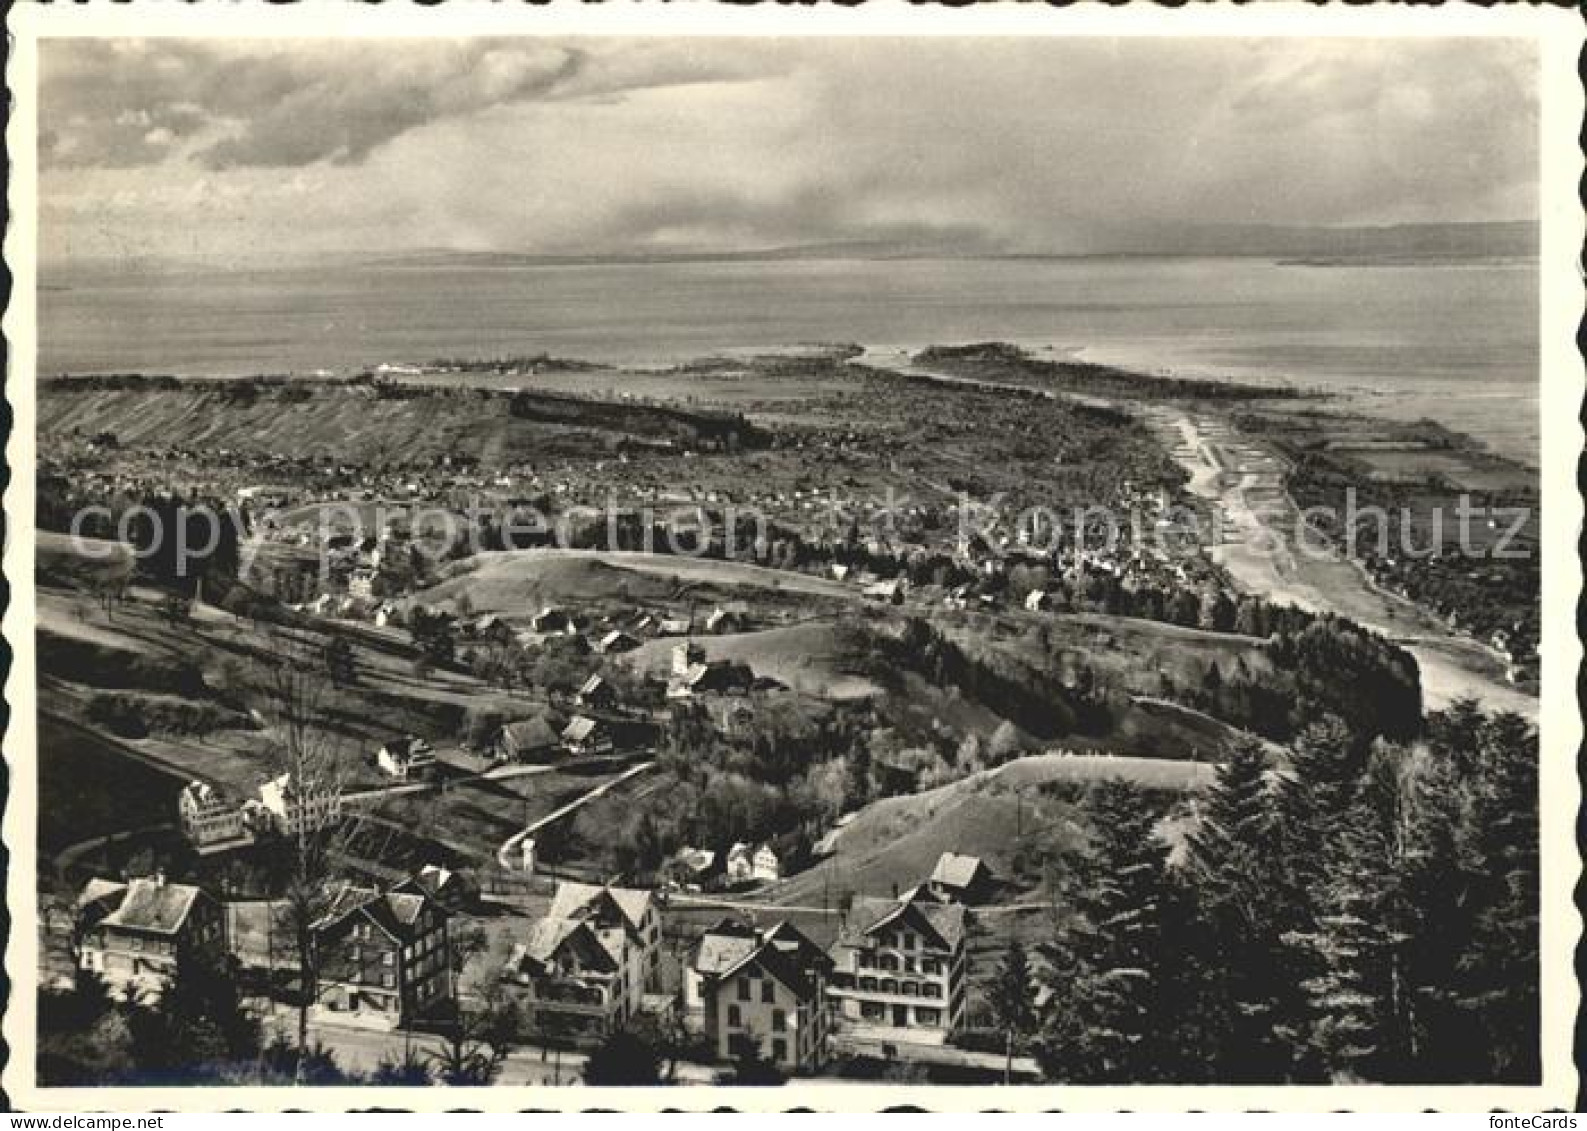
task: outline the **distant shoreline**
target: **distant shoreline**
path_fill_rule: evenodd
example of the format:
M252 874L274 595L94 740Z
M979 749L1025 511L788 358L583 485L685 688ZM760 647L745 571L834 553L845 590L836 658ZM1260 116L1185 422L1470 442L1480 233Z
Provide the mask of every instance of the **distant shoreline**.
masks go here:
M146 382L151 386L173 382L200 388L242 381L311 383L333 386L370 378L438 388L533 389L544 383L546 392L604 399L622 398L626 392L613 382L629 378L639 382L658 376L694 378L707 387L719 384L733 365L777 356L794 363L803 358L914 356L924 349L957 347L916 343L809 342L758 346L723 346L697 355L611 362L545 355L418 360L388 358L378 362L309 371L292 370L239 373L84 370L37 375L38 384L113 381ZM1107 359L1107 347L1093 360L1094 347L1017 339L1004 343L1027 352L1034 361L1088 368L1147 383L1221 384L1253 396L1267 389L1278 397L1342 403L1349 394L1344 390L1298 384L1286 379L1161 366L1153 367ZM1419 418L1441 432L1448 449L1535 473L1538 459L1521 459L1496 447L1490 440L1431 416ZM1375 410L1370 401L1346 406L1349 411L1399 424L1416 423L1413 419ZM1312 263L1308 266L1358 266L1341 261ZM654 400L653 395L637 389L632 395Z

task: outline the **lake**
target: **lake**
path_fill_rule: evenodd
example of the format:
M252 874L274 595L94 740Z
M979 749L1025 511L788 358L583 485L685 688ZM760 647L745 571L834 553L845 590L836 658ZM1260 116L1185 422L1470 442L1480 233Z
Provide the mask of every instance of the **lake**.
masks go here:
M676 362L722 350L832 341L905 346L999 339L1042 351L1149 370L1299 384L1338 392L1351 408L1408 418L1431 417L1536 467L1539 427L1538 277L1535 262L1380 266L1312 266L1253 259L1118 259L807 260L505 265L465 260L247 270L42 269L39 302L39 373L127 371L228 375L349 370L384 362L537 353L625 364Z

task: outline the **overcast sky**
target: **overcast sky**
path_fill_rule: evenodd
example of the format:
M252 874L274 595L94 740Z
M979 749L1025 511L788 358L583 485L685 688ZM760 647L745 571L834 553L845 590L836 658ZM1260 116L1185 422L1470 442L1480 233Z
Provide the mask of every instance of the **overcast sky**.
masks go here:
M744 40L202 41L46 41L41 45L40 252L48 260L134 253L259 258L343 250L385 252L438 248L560 254L746 249L860 240L960 251L1101 251L1168 226L1190 223L1348 224L1531 218L1536 214L1536 62L1528 43L1496 40L887 39Z

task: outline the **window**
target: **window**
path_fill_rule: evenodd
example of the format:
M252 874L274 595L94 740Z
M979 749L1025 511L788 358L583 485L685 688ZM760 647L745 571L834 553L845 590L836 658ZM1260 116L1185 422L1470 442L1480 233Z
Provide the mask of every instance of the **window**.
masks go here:
M355 963L361 961L362 955L361 947L355 944L350 949L350 960Z
M921 1024L934 1025L939 1022L940 1014L940 1010L933 1008L917 1007L915 1011L916 1020Z
M772 1003L776 1000L775 985L769 978L761 982L761 1003Z
M752 995L750 983L747 978L740 978L737 983L738 993L738 1000L746 1002L752 1000Z
M780 1062L787 1060L787 1044L785 1040L777 1039L772 1041L772 1060Z
M382 985L387 988L393 988L395 985L395 975L391 973L386 973L382 975Z
M775 1032L785 1032L787 1029L787 1019L785 1011L781 1009L774 1009L772 1012L772 1030Z
M739 1006L735 1004L729 1006L727 1014L727 1023L730 1028L736 1028L742 1025L741 1012Z
M395 965L395 951L386 951L382 956L382 964L387 967L391 967Z

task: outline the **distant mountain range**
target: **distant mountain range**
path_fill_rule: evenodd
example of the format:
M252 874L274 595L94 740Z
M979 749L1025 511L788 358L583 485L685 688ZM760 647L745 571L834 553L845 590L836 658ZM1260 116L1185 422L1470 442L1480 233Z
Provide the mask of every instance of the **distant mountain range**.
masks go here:
M957 244L932 245L915 242L851 240L754 249L566 255L553 255L500 251L474 252L426 250L379 256L379 262L397 265L428 266L466 262L484 266L711 261L753 261L843 259L982 258L1078 258L1124 256L1157 257L1257 257L1327 262L1411 261L1535 257L1538 250L1538 226L1528 222L1475 222L1471 223L1425 223L1384 226L1330 227L1248 225L1207 225L1165 226L1097 237L1095 247L1084 250L989 250Z
M1202 224L1138 226L1089 233L1084 245L1061 249L999 249L948 236L940 240L847 240L744 249L602 251L585 254L552 254L512 251L473 251L439 248L384 253L318 252L287 264L281 261L239 263L216 259L153 258L41 262L43 270L94 268L152 273L199 270L232 271L265 267L362 264L394 268L499 267L634 263L835 260L976 259L1062 259L1132 257L1253 257L1322 264L1424 262L1535 258L1538 253L1538 226L1532 222L1499 221L1340 227Z
M1157 230L1134 237L1121 250L1134 254L1194 256L1218 255L1353 261L1398 260L1434 260L1533 257L1538 253L1538 225L1528 222L1476 222L1472 223L1422 223L1385 226L1330 227L1243 225L1191 226Z

